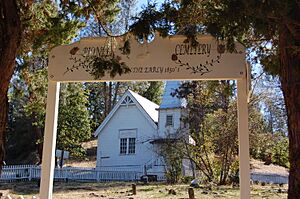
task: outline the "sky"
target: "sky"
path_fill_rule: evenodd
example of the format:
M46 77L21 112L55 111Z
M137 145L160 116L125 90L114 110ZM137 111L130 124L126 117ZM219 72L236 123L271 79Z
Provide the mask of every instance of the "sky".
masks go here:
M143 6L147 5L148 1L149 2L148 0L136 0L137 4L136 3L136 7L139 11ZM155 2L159 4L160 4L165 1L161 0L156 0L154 1L150 1L151 2Z

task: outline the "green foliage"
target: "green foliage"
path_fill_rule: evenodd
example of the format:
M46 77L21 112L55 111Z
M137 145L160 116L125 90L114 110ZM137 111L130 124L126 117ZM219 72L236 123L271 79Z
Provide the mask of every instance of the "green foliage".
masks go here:
M274 132L270 129L269 124L265 119L258 108L259 107L252 106L249 111L250 117L249 115L250 143L250 154L253 158L263 160L261 161L266 161L270 155L272 163L276 164L281 166L288 167L288 139L282 131ZM278 116L274 115L274 119L279 120ZM273 103L272 106L276 106Z
M17 71L12 82L12 95L11 102L13 101L21 107L18 115L14 112L10 113L10 117L19 119L10 121L11 125L18 125L8 133L14 134L19 132L18 128L23 128L20 122L15 123L14 121L27 121L28 128L23 129L23 135L30 135L31 139L15 139L16 145L8 146L8 150L19 151L15 148L25 143L29 146L32 146L29 151L24 150L17 154L14 153L10 158L17 160L21 157L26 157L30 153L37 151L40 156L31 163L36 163L41 162L44 125L46 104L47 84L47 61L48 53L55 45L68 44L76 35L78 30L82 27L83 23L78 20L65 17L56 3L52 1L42 1L27 3L19 1L19 10L22 23L23 33L22 41L17 58Z
M148 36L152 34L153 34L157 27L157 26L156 22L161 19L161 15L156 9L156 4L148 4L148 6L140 12L139 17L137 17L135 18L136 22L131 25L130 29L133 33L139 40L143 40L147 41Z
M276 143L273 147L271 153L272 151L272 162L275 164L289 168L288 149L288 144L289 146L288 138L284 136L277 135L276 137L278 137Z
M230 167L237 154L237 139L236 110L234 100L232 100L234 85L231 81L221 81L205 82L195 81L193 82L187 82L181 85L177 92L178 96L185 97L188 101L188 111L187 116L183 120L188 123L189 129L189 133L195 142L195 145L188 145L188 151L190 151L188 157L192 159L196 166L205 176L207 181L218 181L219 184L225 184L227 180L230 171Z
M43 54L47 53L50 49L57 45L66 44L70 43L72 39L76 36L78 30L84 26L83 22L74 18L66 17L67 13L63 13L60 7L55 2L48 0L44 1L38 1L30 4L23 1L19 1L20 15L23 29L23 34L21 46L19 56L31 58L29 52L34 52L34 54Z
M142 91L141 95L151 101L157 104L160 104L161 100L161 96L163 91L163 82L159 81L152 81L154 82L149 82L149 86L146 90Z
M261 53L258 55L260 58L260 62L263 66L265 71L269 74L273 75L274 76L278 75L280 71L280 60L278 52L276 50L274 51L271 50L265 47L266 48L263 48Z
M260 111L260 107L256 104L251 104L253 105L249 107L249 128L250 148L250 154L253 158L258 159L265 160L269 151L268 151L271 147L273 142L271 140L272 135L267 129L267 125L265 121L263 116Z
M181 181L181 182L185 184L189 184L190 185L192 180L195 179L193 176L182 176Z
M45 69L40 69L35 71L33 73L23 70L22 72L22 76L26 79L26 83L28 87L28 96L29 100L28 100L27 104L24 105L25 112L28 117L34 117L34 121L32 121L32 125L42 128L44 127L45 116L46 112L46 106L47 84L47 70Z
M130 54L130 44L129 40L126 40L124 43L123 47L119 48L119 50L123 53L121 54L128 55Z
M234 82L228 81L200 82L188 82L181 85L176 94L188 98L188 112L184 122L187 122L190 129L190 136L195 140L195 145L189 145L189 149L190 153L187 157L191 158L196 165L197 169L201 171L206 178L205 181L213 181L219 184L226 184L232 182L237 182L238 174L238 145L237 112L236 99L234 95L236 86ZM268 154L272 154L273 163L284 165L287 158L287 145L283 140L287 140L284 136L279 139L277 135L273 135L269 132L267 123L262 113L257 96L253 96L249 105L249 121L250 143L250 152L252 157L258 159L265 160ZM183 150L186 156L188 152ZM282 155L280 160L278 153ZM273 154L276 154L276 161Z
M40 160L36 153L41 140L40 134L44 127L45 111L46 85L47 73L45 69L40 69L35 72L37 73L32 73L27 70L20 71L19 77L14 78L11 84L9 99L10 104L9 113L9 117L7 135L7 144L6 148L7 152L6 162L13 164L37 164Z
M218 182L220 184L226 184L230 173L232 173L231 168L236 158L238 149L237 134L237 122L236 103L231 103L227 109L219 109L210 114L207 115L205 119L207 124L205 126L207 129L209 140L212 144L213 152L215 155L213 159L213 165L215 176L219 177Z
M15 117L15 114L14 117L13 121L9 121L6 138L7 139L6 148L6 155L5 162L8 164L33 164L38 163L39 160L38 160L37 156L33 155L36 150L36 146L34 141L33 143L33 138L35 137L32 126L30 124L31 122L29 118L21 117ZM10 112L11 115L14 110L11 110L15 108L11 103ZM16 102L11 102L14 103Z
M162 4L160 8L155 4L148 4L141 12L131 27L131 31L141 39L145 39L155 31L159 31L164 36L172 34L184 34L191 40L196 33L212 34L218 39L226 41L226 49L233 52L235 47L234 42L238 41L248 47L250 51L255 53L248 57L252 63L259 63L264 65L266 71L272 74L278 74L280 65L279 56L279 33L287 27L290 33L287 43L289 44L289 52L295 56L299 56L299 47L296 41L299 26L298 19L299 7L296 1L292 0L281 1L281 0L257 2L253 0L247 1L240 0L234 1L221 1L217 0L199 1L195 0L187 1L167 1Z
M10 114L11 120L10 124L14 125L17 119L31 123L30 127L25 130L29 132L36 132L32 135L35 139L26 139L27 146L35 145L36 143L41 144L45 113L47 84L47 74L46 69L48 53L54 46L68 44L76 37L79 30L86 25L86 20L94 16L96 19L101 20L101 24L105 24L112 21L119 10L117 7L117 1L91 1L87 0L65 1L53 1L48 0L44 1L17 1L22 25L22 40L17 59L17 69L23 69L16 73L14 87L19 86L13 89L12 97L11 101L14 105L19 107L19 113L14 112ZM68 126L68 122L78 120L77 122L82 124L85 131L86 136L80 135L78 139L70 136L70 139L62 144L61 140L59 144L66 145L74 151L73 154L80 154L80 147L77 141L82 138L83 140L90 136L89 128L83 120L88 120L89 115L85 113L82 106L82 110L78 112L83 119L73 118L69 115L63 116L66 121L62 120L61 127L66 131ZM111 70L111 75L123 72L123 69L118 68ZM67 113L68 108L63 105L61 111ZM22 128L22 127L11 128L13 134L18 131L15 129ZM99 66L99 61L95 60L95 65ZM62 135L68 134L62 130ZM17 143L22 142L17 139ZM75 146L70 146L73 142ZM79 126L74 125L74 128Z
M85 90L89 93L88 98L89 103L88 108L89 114L91 119L90 120L91 124L90 124L92 131L95 131L101 123L103 120L105 116L103 114L105 108L104 105L105 103L103 99L104 95L103 90L103 84L99 83L85 83Z
M280 86L277 78L272 78L268 75L261 74L260 78L254 82L256 89L251 96L249 106L249 113L250 147L250 153L253 158L258 159L265 161L271 160L271 164L272 163L287 167L288 165L288 140L286 136L287 130L286 115L283 98L280 91ZM281 153L281 157L277 156Z
M19 163L24 162L27 156L40 148L36 148L43 142L42 132L44 128L47 86L47 71L44 69L35 70L33 74L27 70L23 69L20 76L21 79L15 79L13 85L10 101L11 106L9 115L10 115L8 138L8 146L7 148L10 158L6 159L10 162ZM62 86L62 92L59 111L58 134L58 140L57 147L65 150L69 150L73 156L82 156L85 152L81 146L81 142L85 141L91 137L90 118L86 106L88 105L87 94L83 89L82 84L71 84L66 86ZM39 160L38 159L32 160L36 164Z
M271 163L289 168L288 151L288 139L287 137L277 133L276 134L264 133L259 133L261 134L256 134L255 137L251 137L252 141L250 145L250 153L253 158L262 160L263 161L267 161L270 156L271 159Z
M230 169L229 180L231 183L235 183L238 184L239 182L239 161L238 159L234 159L236 160L231 164Z
M88 19L92 16L95 16L95 18L105 25L109 22L112 22L119 11L117 4L120 1L116 0L105 0L101 1L97 0L96 1L92 0L79 0L71 1L61 0L60 3L61 12L71 14L73 18L81 18Z
M175 150L179 147L180 143L173 139L169 139L167 137L164 143L160 143L159 147L158 152L164 159L164 161L166 165L165 170L166 170L166 174L167 182L172 184L177 183L178 183L181 178L182 172L182 159L183 157L182 150Z
M96 79L100 79L105 76L106 73L109 73L110 77L114 77L118 74L120 75L131 71L129 67L123 62L120 62L120 57L105 58L101 57L92 57L88 59L91 59L90 65L92 66L92 71L89 73Z
M81 146L81 142L88 140L91 136L91 131L88 111L86 107L88 103L87 94L85 92L81 83L70 83L62 86L60 101L60 105L58 119L58 133L57 148L62 150L66 150L70 152L72 156L80 157L84 154L84 150Z
M104 82L102 83L97 82L93 83L85 83L85 90L89 93L88 98L89 103L88 108L87 106L89 112L92 132L93 131L95 131L111 110L117 102L117 100L120 96L125 90L126 83L114 82Z

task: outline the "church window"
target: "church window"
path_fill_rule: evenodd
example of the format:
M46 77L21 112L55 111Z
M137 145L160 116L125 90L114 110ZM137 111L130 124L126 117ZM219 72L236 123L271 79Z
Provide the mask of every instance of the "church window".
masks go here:
M135 140L137 139L133 138L129 138L128 141L129 142L128 149L128 154L135 154Z
M166 126L173 126L173 115L167 115L166 118Z
M121 105L127 105L134 104L133 100L128 96L124 97L126 98L121 102Z
M130 129L128 130L121 130L119 131L120 143L120 155L130 155L135 154L136 150L136 129Z
M127 139L125 138L121 138L120 141L120 154L124 154L122 155L126 154L127 150Z

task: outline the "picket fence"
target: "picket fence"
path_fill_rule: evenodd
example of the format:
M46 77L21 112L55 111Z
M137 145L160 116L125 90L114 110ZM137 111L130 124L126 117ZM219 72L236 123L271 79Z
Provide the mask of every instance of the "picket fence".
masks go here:
M142 172L132 171L105 170L97 170L94 168L65 167L64 167L62 168L55 168L54 177L55 181L95 181L99 182L120 181L138 181L143 174ZM0 181L27 181L36 180L40 179L41 175L41 167L34 165L11 165L2 167L2 172L0 176ZM165 180L164 175L158 173L158 181Z
M288 175L271 174L269 173L258 173L254 172L252 173L251 174L251 180L254 182L262 182L272 184L288 184Z
M99 182L122 181L138 181L144 173L141 171L137 171L129 170L125 171L120 168L102 168L102 170L91 168L69 167L64 167L62 168L55 168L54 177L55 181L84 181ZM39 180L41 176L41 167L36 165L11 165L7 166L3 166L1 175L0 176L0 181L4 182L19 181L24 181ZM255 173L254 171L251 175L251 180L253 181L269 183L276 184L288 184L288 176L284 175L273 174L263 173ZM163 173L153 173L155 172L147 174L156 175L158 181L165 181L166 179Z

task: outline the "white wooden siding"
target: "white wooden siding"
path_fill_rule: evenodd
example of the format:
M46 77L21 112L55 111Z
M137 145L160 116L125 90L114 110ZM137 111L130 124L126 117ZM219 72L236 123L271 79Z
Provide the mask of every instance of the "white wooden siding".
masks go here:
M159 124L158 122L159 128L159 132L158 136L162 138L166 136L168 134L174 134L180 128L181 120L181 109L179 108L176 108L172 109L160 109L159 112ZM173 125L171 126L166 126L166 119L168 115L172 115L173 117Z
M153 145L148 142L155 137L155 134L157 134L157 130L153 128L152 124L147 120L138 108L134 105L130 105L128 106L120 106L108 123L103 129L98 137L97 160L97 168L104 167L128 166L135 167L144 165L148 161L154 158L155 154L153 150ZM134 154L121 155L120 152L119 139L120 141L120 131L124 130L126 133L126 130L136 132L136 149Z

